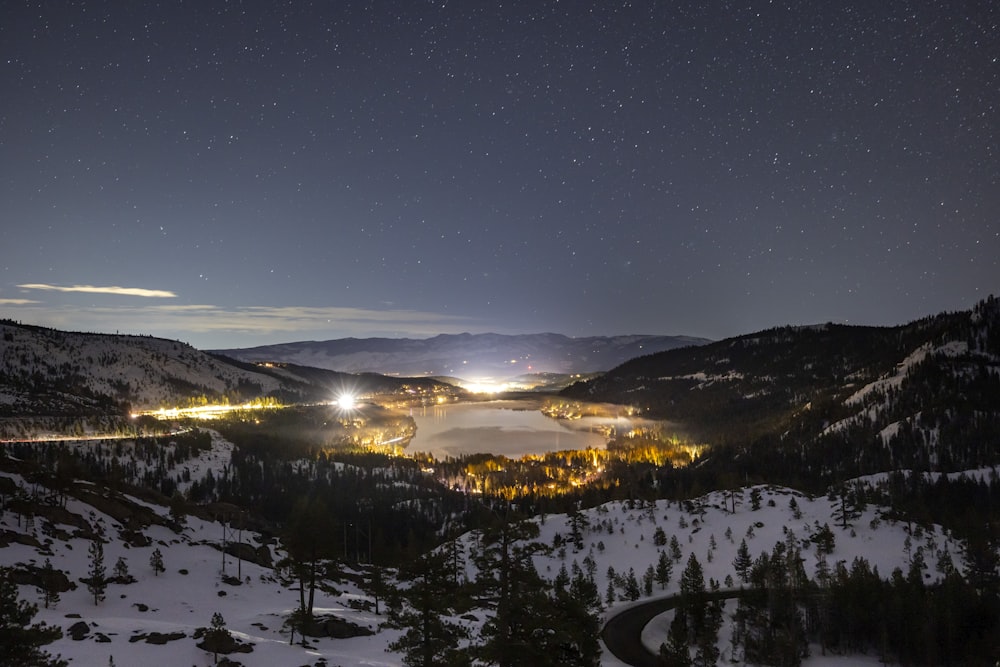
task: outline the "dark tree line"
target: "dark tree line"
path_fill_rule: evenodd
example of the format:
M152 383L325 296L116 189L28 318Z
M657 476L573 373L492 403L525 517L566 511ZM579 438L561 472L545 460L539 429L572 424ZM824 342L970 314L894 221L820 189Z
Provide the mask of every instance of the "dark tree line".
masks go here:
M599 595L592 576L574 563L571 570L562 570L552 583L540 576L533 565L533 555L547 549L533 540L539 535L535 523L503 519L484 529L470 555L478 575L468 583L454 576L457 553L446 548L427 554L399 572L403 581L391 614L393 622L407 631L392 647L403 654L405 664L416 667L472 665L473 661L503 667L528 664L540 667L595 667L599 662ZM478 638L454 618L462 609L485 608L490 614Z

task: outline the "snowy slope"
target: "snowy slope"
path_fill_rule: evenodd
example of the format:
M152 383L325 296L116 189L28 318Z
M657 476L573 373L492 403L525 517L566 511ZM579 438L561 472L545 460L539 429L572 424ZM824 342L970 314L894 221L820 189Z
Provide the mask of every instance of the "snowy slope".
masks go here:
M263 373L258 373L231 365L177 341L140 336L71 333L48 329L0 323L0 395L0 405L16 408L22 404L32 407L32 412L37 413L38 391L47 390L56 405L61 397L67 404L76 404L89 398L96 406L102 398L130 402L134 408L155 407L197 394L220 395L243 388L251 388L260 396L282 388L282 381Z
M109 572L118 557L125 557L136 584L110 584L105 601L96 606L80 579L87 576L89 539L77 535L78 527L60 524L48 529L41 519L28 531L15 512L6 511L0 519L2 530L35 537L41 548L14 542L0 549L0 565L42 564L47 556L79 586L75 591L65 592L55 609L41 610L37 618L66 629L81 620L89 624L89 636L77 642L67 635L49 647L76 665L106 665L112 656L116 665L209 665L213 656L196 647L195 629L208 626L214 612L220 612L234 635L253 645L253 652L233 656L247 667L314 664L323 657L329 665L401 665L400 657L385 651L399 631L382 629L373 636L350 639L310 639L310 649L289 645L281 630L283 620L297 603L297 591L278 582L272 570L243 561L240 586L222 583L222 554L212 546L222 540L222 525L190 517L180 534L156 522L141 530L153 542L148 546L130 546L119 536L124 526L96 508L71 498L66 508L106 536L105 559ZM831 525L837 542L829 565L863 556L886 577L896 567L906 568L906 526L879 518L879 509L871 507L846 530L835 526L833 502L824 497L813 499L781 487L761 487L762 508L752 511L747 488L737 493L736 513L725 509L732 499L717 491L685 506L666 501L646 504L611 503L582 511L588 520L583 549L577 552L571 545L535 559L539 573L553 579L561 566L592 559L599 589L604 595L609 565L622 575L632 569L638 577L657 560L659 549L653 542L657 526L678 539L682 554L667 589L656 587L655 596L677 592L681 569L691 552L699 558L707 576L723 582L727 575L735 577L732 562L741 539L746 539L753 557L794 533L799 540L807 539L817 523ZM350 583L334 584L340 594L318 592L317 611L334 613L373 630L385 619L350 607L362 594ZM932 525L911 536L912 548L923 547L930 579L936 576L933 566L938 555L947 551L958 561L959 546ZM213 449L188 464L194 479L225 466L229 444L216 436ZM558 535L567 538L570 533L566 515L539 516L540 542L552 545ZM184 637L161 646L131 639L151 632L184 633ZM167 572L156 577L147 563L153 548L161 549ZM651 647L658 646L665 623L653 621L645 637ZM813 546L803 546L807 572L811 575L815 563ZM150 508L167 523L168 509L131 499ZM40 600L34 587L21 585L22 598ZM0 473L25 489L30 485L16 473ZM460 538L467 550L478 538L472 532ZM237 564L231 556L226 562L226 574L235 575ZM617 599L605 613L611 614L629 603ZM802 516L796 519L788 501L795 499ZM602 664L611 666L620 664L606 653ZM475 576L473 565L467 566L467 576ZM858 664L845 657L839 664ZM817 658L806 664L828 664ZM725 624L719 637L729 637ZM271 548L276 560L281 552Z

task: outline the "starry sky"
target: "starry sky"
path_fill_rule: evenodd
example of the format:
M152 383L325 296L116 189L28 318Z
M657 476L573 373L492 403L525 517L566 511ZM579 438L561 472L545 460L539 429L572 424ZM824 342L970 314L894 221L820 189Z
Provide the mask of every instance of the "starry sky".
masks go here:
M439 333L679 334L720 338L778 325L820 323L897 324L945 310L967 309L1000 287L1000 2L861 1L613 2L424 0L75 2L3 2L0 23L0 317L73 330L153 334L212 348L357 336L423 337Z

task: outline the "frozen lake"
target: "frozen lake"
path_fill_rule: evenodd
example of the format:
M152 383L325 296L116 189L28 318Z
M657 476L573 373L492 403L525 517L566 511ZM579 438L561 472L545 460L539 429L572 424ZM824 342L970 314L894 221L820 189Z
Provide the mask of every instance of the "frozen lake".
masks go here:
M516 458L524 455L571 449L604 448L607 440L598 427L610 423L628 426L630 422L626 418L614 419L586 418L572 421L549 418L542 414L534 401L508 401L459 403L413 408L409 413L416 423L417 431L407 448L408 452L428 452L438 459L472 453L490 453Z

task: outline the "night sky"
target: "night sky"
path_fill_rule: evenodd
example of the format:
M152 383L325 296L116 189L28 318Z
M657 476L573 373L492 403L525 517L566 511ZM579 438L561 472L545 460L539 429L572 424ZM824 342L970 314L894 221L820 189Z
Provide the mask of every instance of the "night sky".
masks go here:
M154 334L212 348L351 336L425 336L441 333L685 334L719 339L776 325L821 323L896 324L941 311L967 308L1000 288L1000 2L554 2L402 1L336 2L121 2L4 2L0 14L0 317L73 330Z

